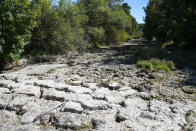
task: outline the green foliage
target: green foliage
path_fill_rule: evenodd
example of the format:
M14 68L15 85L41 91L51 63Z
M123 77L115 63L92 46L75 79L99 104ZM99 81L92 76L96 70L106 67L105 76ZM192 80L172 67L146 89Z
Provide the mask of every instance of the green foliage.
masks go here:
M71 0L59 0L58 3L53 0L22 0L24 1L16 0L1 0L0 3L0 59L7 61L17 58L23 53L25 47L24 55L50 55L63 54L69 51L76 50L82 51L89 48L99 45L115 44L120 43L132 38L140 38L140 31L137 23L135 19L131 15L130 11L131 7L126 3L122 4L123 0L78 0L76 3Z
M87 31L89 35L90 37L91 35L91 39L96 45L99 44L106 42L105 41L105 31L101 26L100 28L96 27L92 28L94 27L88 27Z
M44 54L55 54L64 53L68 51L76 49L81 50L85 50L88 46L87 42L84 39L84 30L81 25L86 21L87 17L81 14L80 15L80 10L78 6L74 3L69 0L69 1L64 0L60 0L59 5L54 5L53 6L52 1L46 0L41 0L39 4L41 9L40 25L36 28L34 30L31 44L27 47L26 52L27 52L29 53L29 49L32 53L32 47L37 53L37 49L40 52L44 52Z
M4 61L10 61L16 58L18 58L23 51L24 46L28 43L31 36L31 31L37 24L36 18L38 17L39 13L38 14L39 10L34 2L30 2L30 0L22 0L24 1L16 0L1 0L0 3L0 52L0 56L1 62Z
M78 3L80 9L84 10L85 14L88 18L85 29L86 29L87 35L89 39L88 42L93 44L94 46L98 43L107 44L113 44L123 42L131 38L132 32L134 31L133 28L132 22L133 18L130 14L130 11L131 7L126 4L121 4L122 0L79 0Z
M162 60L153 58L149 60L140 60L137 62L137 66L138 66L144 70L156 71L163 70L167 72L170 72L172 68L176 67L175 66L173 62L172 61Z
M122 6L123 9L128 16L132 15L131 14L130 12L131 8L128 4L129 3L123 3Z
M122 30L118 30L117 32L116 30L116 37L115 37L117 42L122 42L126 41L126 40L131 38L129 34L126 32Z
M131 55L129 59L130 59L135 62L137 62L139 60L146 60L150 59L154 57L162 59L167 58L168 54L167 56L167 51L166 53L163 49L156 47L143 47L137 50L136 51L136 52Z
M155 37L159 40L165 41L166 40L173 40L178 46L182 48L186 46L192 47L196 47L194 42L196 29L196 11L195 13L196 1L194 0L185 1L183 0L150 0L149 4L148 5L145 10L146 14L144 30L144 36L149 39L151 39Z
M137 66L141 67L143 70L148 70L152 71L153 69L153 68L152 64L147 61L138 61L137 64Z
M123 42L130 38L130 35L126 32L122 30L119 30L112 26L111 26L107 28L108 33L107 36L107 43L111 43L111 44Z
M131 33L133 38L137 39L142 37L142 34L140 33L142 33L140 29L138 23L137 25L136 19L132 17L132 29Z

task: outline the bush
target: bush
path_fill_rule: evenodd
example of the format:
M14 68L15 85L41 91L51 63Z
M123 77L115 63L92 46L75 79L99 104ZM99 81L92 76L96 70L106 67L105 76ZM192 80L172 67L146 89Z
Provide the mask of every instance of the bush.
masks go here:
M129 39L131 38L129 34L128 36L128 33L122 30L119 30L115 33L117 33L116 40L118 42L124 42Z
M89 42L92 42L96 45L98 45L102 43L105 43L105 30L101 27L88 27L87 30L88 33L91 38L91 41Z
M162 49L157 47L143 47L137 50L136 51L136 52L131 55L130 56L128 61L135 63L136 62L139 60L148 60L155 57L156 55L156 58L163 59L168 57L168 53Z
M138 60L137 65L143 69L144 70L148 70L152 71L153 69L153 68L152 64L147 61L139 61Z
M137 62L137 66L141 68L143 69L141 70L145 70L156 71L163 70L167 72L170 72L172 68L175 68L175 66L173 62L172 61L162 60L153 58L149 60L140 60Z

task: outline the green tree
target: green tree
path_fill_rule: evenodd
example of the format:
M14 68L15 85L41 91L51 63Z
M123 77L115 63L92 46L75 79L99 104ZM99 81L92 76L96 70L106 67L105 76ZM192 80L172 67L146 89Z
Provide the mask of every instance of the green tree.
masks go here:
M33 35L31 44L26 48L26 53L30 50L35 49L30 53L34 54L34 53L42 55L45 54L55 54L64 53L71 50L75 49L82 50L86 49L88 47L88 43L84 40L84 31L82 27L82 24L86 22L87 17L84 15L80 14L80 11L78 6L73 2L65 0L60 0L58 5L53 5L53 1L51 0L41 0L39 3L41 10L40 25L36 28L33 31Z
M86 11L84 11L87 17L88 15L88 20L85 26L84 27L86 31L86 35L88 36L89 40L88 42L92 43L93 45L102 44L113 44L125 41L126 40L131 37L132 25L132 19L130 15L130 13L128 13L129 9L125 11L123 8L122 4L123 0L78 0L77 3L79 5L80 9L84 9Z
M123 3L122 6L123 9L128 16L132 15L131 14L131 11L130 13L131 9L131 7L127 4L129 3Z
M194 0L185 1L183 0L150 0L148 5L145 9L146 14L144 30L144 36L149 39L153 37L155 37L159 40L163 41L168 40L173 40L179 47L183 47L187 46L191 47L196 46L194 43L196 27L196 11L195 13L196 1Z
M1 0L0 3L0 58L1 62L11 61L12 60L19 57L23 51L25 45L27 45L31 36L31 31L37 24L37 18L39 14L39 8L37 8L37 6L35 2L30 2L30 0L22 0L24 1L16 0Z
M123 3L122 6L123 9L126 14L127 14L129 22L130 25L128 27L127 25L126 32L128 32L129 36L130 34L132 38L140 38L141 36L141 30L139 28L138 24L136 20L131 14L131 8L127 3Z

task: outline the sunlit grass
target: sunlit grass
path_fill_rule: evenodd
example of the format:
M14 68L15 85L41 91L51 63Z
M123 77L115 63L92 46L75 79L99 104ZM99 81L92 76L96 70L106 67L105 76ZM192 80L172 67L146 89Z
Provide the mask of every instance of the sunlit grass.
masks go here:
M137 62L137 66L141 68L142 70L157 71L163 70L167 72L170 72L172 68L175 68L175 66L173 62L173 61L162 60L153 58L149 60L138 60Z

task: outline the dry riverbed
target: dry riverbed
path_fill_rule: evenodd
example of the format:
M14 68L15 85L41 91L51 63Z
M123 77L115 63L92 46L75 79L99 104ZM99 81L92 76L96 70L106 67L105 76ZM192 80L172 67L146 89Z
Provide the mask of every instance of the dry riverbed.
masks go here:
M0 74L0 130L5 131L42 131L77 130L118 131L157 131L174 130L176 131L189 129L196 130L196 71L187 67L180 69L176 69L169 73L163 71L155 72L143 72L134 64L127 63L128 56L138 48L143 45L132 42L122 46L99 49L95 51L82 54L75 53L71 54L55 63L50 64L48 63L29 65L22 69L16 71Z

